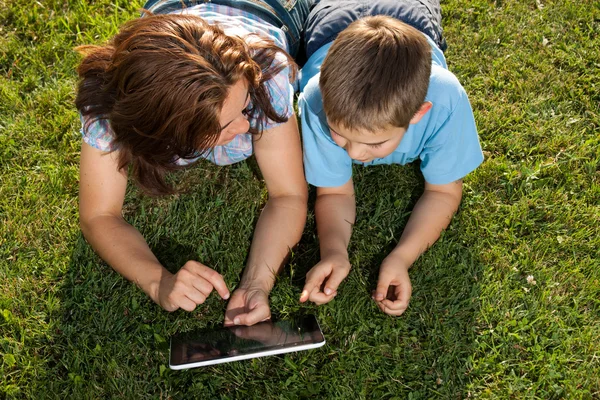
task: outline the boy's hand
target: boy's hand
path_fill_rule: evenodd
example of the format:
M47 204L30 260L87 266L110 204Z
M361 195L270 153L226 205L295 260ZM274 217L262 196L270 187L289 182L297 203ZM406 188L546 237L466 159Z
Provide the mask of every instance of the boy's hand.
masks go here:
M412 288L408 272L410 266L399 257L389 255L383 262L380 268L378 283L376 290L373 296L379 307L384 313L394 316L399 316L405 311L408 306L412 291Z
M341 255L332 255L323 259L317 264L307 273L306 282L300 298L300 302L306 302L308 299L318 305L327 303L333 299L337 293L337 289L339 285L348 274L350 270L350 263L347 256Z
M175 274L165 274L159 284L158 291L156 298L159 305L168 311L174 311L181 308L187 311L193 311L197 305L203 304L214 288L224 300L229 298L229 291L222 276L214 270L196 261L189 261Z
M265 320L270 319L271 315L268 299L268 292L262 288L250 287L247 288L241 287L234 291L227 307L224 324L225 326L234 325L245 325L249 326Z

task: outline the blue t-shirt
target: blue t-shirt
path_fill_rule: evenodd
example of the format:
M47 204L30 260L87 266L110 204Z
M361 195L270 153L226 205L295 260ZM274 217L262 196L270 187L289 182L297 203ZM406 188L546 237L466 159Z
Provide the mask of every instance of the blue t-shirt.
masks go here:
M432 48L432 67L429 87L425 101L431 102L433 106L421 119L418 123L410 125L398 146L390 155L364 163L352 160L344 149L336 144L331 137L324 110L319 85L320 67L332 43L325 45L312 55L303 68L300 77L301 93L298 104L301 118L304 153L304 162L306 178L309 183L318 187L338 187L348 182L352 175L352 163L365 165L392 164L407 164L419 158L421 162L420 167L426 181L431 184L447 184L462 178L479 166L483 160L483 155L479 141L473 113L465 91L455 76L447 70L447 65L442 52L428 36L427 38Z

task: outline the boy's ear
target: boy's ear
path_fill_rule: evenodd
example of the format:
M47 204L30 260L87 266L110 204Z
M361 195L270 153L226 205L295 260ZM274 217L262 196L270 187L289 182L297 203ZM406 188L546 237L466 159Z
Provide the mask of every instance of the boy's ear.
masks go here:
M422 104L420 108L414 115L410 121L410 124L414 124L418 123L421 119L432 107L432 102L428 101Z

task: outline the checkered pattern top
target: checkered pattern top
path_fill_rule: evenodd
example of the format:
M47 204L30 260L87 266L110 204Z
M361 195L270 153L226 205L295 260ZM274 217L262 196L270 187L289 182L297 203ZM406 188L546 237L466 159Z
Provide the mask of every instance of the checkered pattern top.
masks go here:
M287 45L284 32L260 19L250 13L230 7L209 3L205 3L171 13L196 15L201 17L211 24L217 24L224 30L227 35L234 35L246 38L247 41L261 39L251 34L267 37L274 41L277 46L287 50ZM253 155L252 134L247 133L236 136L231 142L221 146L216 146L208 151L191 159L177 159L172 162L180 165L189 165L201 158L205 158L218 165L229 165L243 160ZM293 98L294 90L289 78L290 74L289 68L285 68L270 80L266 84L270 94L272 104L277 114L289 117L293 116ZM114 134L110 126L109 120L105 118L95 119L88 117L81 116L82 127L81 132L84 142L97 149L108 152L116 149L113 142ZM279 124L269 120L262 129L266 130L274 127ZM285 57L279 53L274 63L285 62ZM251 125L257 121L250 120Z

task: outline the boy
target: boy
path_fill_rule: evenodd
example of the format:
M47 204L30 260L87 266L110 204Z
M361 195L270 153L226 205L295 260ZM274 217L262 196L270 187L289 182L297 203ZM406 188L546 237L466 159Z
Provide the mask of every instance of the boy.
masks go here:
M309 16L305 37L308 60L302 71L300 104L306 180L318 188L315 210L322 260L309 271L300 300L323 304L333 299L339 285L349 272L350 266L347 249L355 216L355 201L351 165L406 164L420 158L420 167L425 179L425 190L415 206L397 246L382 262L377 285L373 297L382 311L390 315L401 315L407 307L412 291L408 270L418 256L436 241L447 226L460 203L462 195L462 178L475 169L483 160L473 115L466 93L454 75L448 71L442 51L447 46L442 36L439 1L407 1L377 0L369 2L323 0L314 7Z

